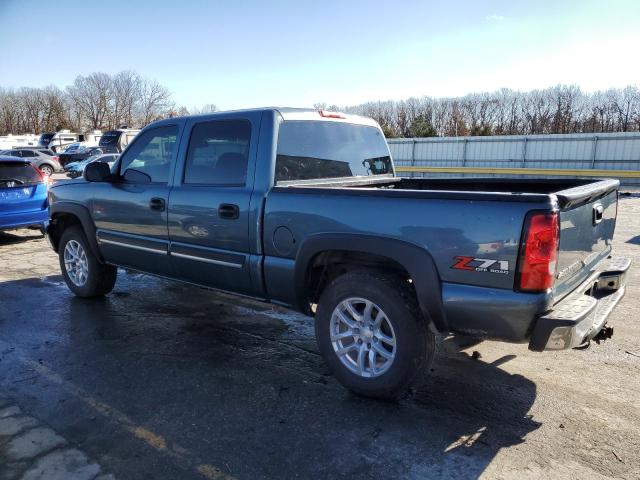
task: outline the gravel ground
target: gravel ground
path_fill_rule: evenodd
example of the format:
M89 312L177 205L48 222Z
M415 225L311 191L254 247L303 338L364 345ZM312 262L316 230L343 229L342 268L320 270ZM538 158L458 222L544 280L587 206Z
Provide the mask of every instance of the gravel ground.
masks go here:
M206 478L210 479L299 478L498 478L513 479L640 478L640 222L640 196L621 198L614 253L634 258L626 296L611 316L614 338L583 351L532 353L523 345L487 342L461 349L445 338L424 386L397 404L360 399L348 393L328 374L317 352L309 319L280 308L121 271L115 291L104 300L87 301L74 298L61 281L57 259L37 233L23 230L0 236L0 397L5 413L32 420L19 432L0 434L0 480L15 475L6 445L22 444L23 453L33 452L34 442L15 440L21 434L45 431L44 450L21 464L22 472L36 467L47 451L57 462L81 460L91 475L65 478L93 478L105 471L117 478Z

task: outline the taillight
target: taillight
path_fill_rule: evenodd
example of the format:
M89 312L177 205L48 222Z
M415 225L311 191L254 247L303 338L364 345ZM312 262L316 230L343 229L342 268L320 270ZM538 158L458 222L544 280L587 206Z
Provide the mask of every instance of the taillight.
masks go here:
M556 271L559 242L559 221L557 212L546 213L534 213L528 217L524 234L525 240L521 247L519 267L519 278L518 284L521 291L544 291L550 289L553 285Z
M346 116L342 114L336 112L332 112L323 110L319 110L319 113L321 117L325 118L329 118L346 119Z
M43 172L36 166L32 164L30 164L31 166L37 173L40 177L41 181L45 181L44 180L45 177Z
M40 181L41 183L45 183L45 185L50 185L52 182L51 178L43 173L38 167L32 164L31 165L32 167L37 173L40 177Z

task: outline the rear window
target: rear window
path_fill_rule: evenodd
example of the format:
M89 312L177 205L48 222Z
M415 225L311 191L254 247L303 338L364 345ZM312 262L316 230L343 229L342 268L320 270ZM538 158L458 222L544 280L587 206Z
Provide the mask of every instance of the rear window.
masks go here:
M280 125L277 151L276 168L276 181L289 181L379 175L392 173L391 160L386 142L381 131L377 127L336 122L318 121L285 121Z
M28 185L33 185L41 182L42 180L40 176L31 164L19 162L0 162L0 188L7 188L18 187Z

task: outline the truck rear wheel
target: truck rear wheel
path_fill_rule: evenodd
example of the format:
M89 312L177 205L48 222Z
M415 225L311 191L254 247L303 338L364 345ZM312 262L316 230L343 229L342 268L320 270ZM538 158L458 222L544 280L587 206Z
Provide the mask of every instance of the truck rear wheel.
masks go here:
M68 287L76 296L86 298L102 296L110 292L115 285L117 274L116 267L100 263L89 247L85 234L79 226L74 225L64 230L59 243L59 260L62 273Z
M428 327L428 323L421 315L414 295L407 282L395 276L374 272L355 272L345 274L334 280L323 292L318 304L315 323L316 336L320 351L338 381L350 390L360 395L377 398L391 398L401 395L432 360L435 352L435 337Z

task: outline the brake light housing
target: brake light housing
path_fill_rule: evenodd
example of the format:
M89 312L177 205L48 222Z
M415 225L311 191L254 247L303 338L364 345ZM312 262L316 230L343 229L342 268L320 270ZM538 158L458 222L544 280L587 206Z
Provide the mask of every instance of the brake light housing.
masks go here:
M346 119L346 116L340 113L322 110L319 110L319 115L324 118Z
M545 292L552 288L556 274L560 236L560 225L558 212L533 212L527 216L520 249L517 280L518 290L526 292Z

